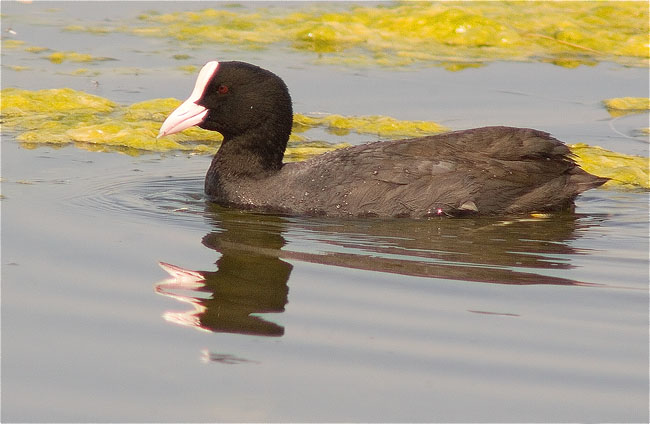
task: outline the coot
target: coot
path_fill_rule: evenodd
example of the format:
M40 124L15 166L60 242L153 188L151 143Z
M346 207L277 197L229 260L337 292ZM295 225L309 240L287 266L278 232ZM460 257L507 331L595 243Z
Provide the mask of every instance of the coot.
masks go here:
M283 164L283 157L292 128L292 103L287 87L278 76L255 65L236 61L226 62L211 61L202 68L191 96L169 115L161 127L159 137L175 133L196 125L204 129L221 132L224 139L210 166L205 179L205 191L210 200L222 205L296 215L411 217L512 214L571 210L576 196L583 191L599 186L607 180L585 172L573 161L566 145L544 132L525 128L485 127L411 139L374 142L333 151L302 162Z

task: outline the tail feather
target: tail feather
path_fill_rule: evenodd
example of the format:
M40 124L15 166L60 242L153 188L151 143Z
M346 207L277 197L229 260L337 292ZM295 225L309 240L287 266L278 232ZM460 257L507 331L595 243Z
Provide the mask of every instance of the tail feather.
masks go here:
M576 195L593 188L597 188L605 183L610 180L609 178L596 176L585 171L577 165L571 170L571 175L569 179L569 184L572 184L575 188Z

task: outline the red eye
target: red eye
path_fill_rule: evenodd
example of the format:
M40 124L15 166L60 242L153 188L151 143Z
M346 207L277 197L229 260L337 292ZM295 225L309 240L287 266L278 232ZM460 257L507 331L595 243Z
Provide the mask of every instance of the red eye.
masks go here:
M228 93L229 89L228 86L221 84L223 85L219 85L217 91L218 89L218 93L223 94L224 94Z

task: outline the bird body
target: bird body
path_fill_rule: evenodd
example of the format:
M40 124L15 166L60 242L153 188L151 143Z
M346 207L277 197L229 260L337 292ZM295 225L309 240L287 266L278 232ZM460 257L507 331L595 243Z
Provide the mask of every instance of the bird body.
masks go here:
M571 210L576 195L607 181L585 172L572 160L567 146L547 133L527 128L485 127L418 138L375 142L341 149L323 154L302 162L283 163L282 159L291 130L292 116L291 100L284 82L269 71L241 62L211 62L202 69L191 97L169 116L161 128L161 135L176 132L193 125L222 132L224 140L206 175L205 191L210 200L222 205L294 215L409 217L416 218L441 216L514 214Z

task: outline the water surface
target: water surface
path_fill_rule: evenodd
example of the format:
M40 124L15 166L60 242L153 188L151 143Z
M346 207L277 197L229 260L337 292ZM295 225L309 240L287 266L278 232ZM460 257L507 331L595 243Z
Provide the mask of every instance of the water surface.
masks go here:
M583 421L648 422L648 192L593 189L578 199L576 213L533 219L518 218L405 220L304 218L254 214L218 208L205 202L201 186L210 157L172 152L137 156L84 151L74 147L25 149L7 132L2 139L2 422L113 421ZM254 61L279 73L290 84L297 111L390 115L405 119L434 119L456 129L494 123L541 128L569 142L586 142L622 152L647 155L647 139L634 135L648 114L612 119L599 103L604 98L647 93L647 70L610 64L566 70L549 64L499 63L455 73L428 67L406 71L316 65L300 55L271 51L247 52L228 58ZM14 5L12 27L35 43L115 57L117 61L97 63L98 77L72 77L46 60L3 52L3 87L46 88L70 86L126 103L160 97L187 97L195 77L178 71L165 53L140 53L165 48L175 52L179 46L120 34L96 35L61 31L71 7L58 12L37 12L61 24L28 24L27 11ZM4 67L6 62L32 61L32 70L19 72ZM198 63L214 58L208 46L191 51ZM129 65L151 70L144 74L123 74L116 70ZM137 13L138 7L121 4L123 14ZM80 7L75 13L88 18L90 11ZM160 8L175 9L179 5L165 2Z

